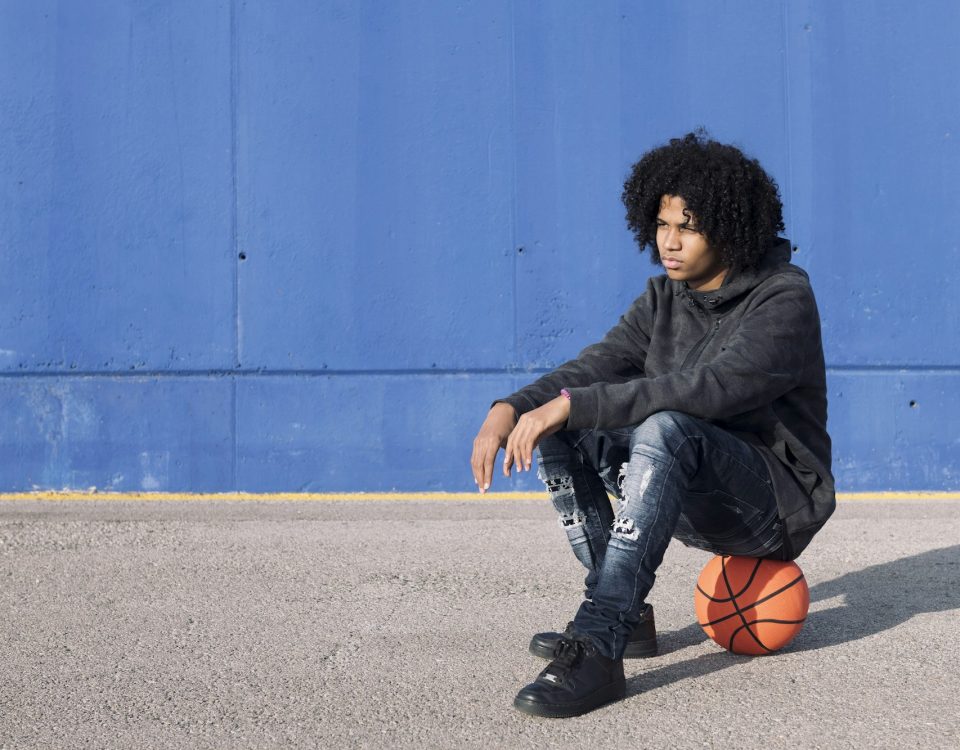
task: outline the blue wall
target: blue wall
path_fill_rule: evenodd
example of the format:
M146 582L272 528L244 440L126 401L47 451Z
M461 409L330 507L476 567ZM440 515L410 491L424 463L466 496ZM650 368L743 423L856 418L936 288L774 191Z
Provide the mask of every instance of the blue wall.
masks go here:
M618 199L623 177L641 152L700 124L758 157L781 184L797 262L810 272L821 306L830 379L830 420L840 490L960 488L959 400L960 168L960 5L954 2L610 2L493 0L450 2L0 0L0 490L97 487L102 490L468 490L470 442L489 404L600 337L641 290L653 266L633 248ZM493 489L534 488L530 475Z

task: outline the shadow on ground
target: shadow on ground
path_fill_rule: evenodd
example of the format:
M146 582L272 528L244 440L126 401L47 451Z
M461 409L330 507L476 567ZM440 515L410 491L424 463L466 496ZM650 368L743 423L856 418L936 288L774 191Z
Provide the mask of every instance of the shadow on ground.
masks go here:
M960 545L954 545L880 564L849 573L810 588L811 605L839 598L838 605L812 612L799 635L784 651L791 652L820 649L860 639L894 628L918 614L960 609L960 586L955 585L960 576ZM632 695L668 685L683 679L699 677L730 667L756 657L740 656L719 650L696 658L644 672L628 680L628 694ZM681 630L657 634L662 653L668 653L703 642L706 637L699 625L693 623Z

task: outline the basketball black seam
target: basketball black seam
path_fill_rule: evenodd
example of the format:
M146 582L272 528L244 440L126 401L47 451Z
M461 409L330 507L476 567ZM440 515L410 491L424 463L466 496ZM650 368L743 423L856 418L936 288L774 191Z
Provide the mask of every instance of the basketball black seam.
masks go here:
M733 651L733 645L736 637L741 631L745 629L757 643L762 648L769 653L773 653L773 649L768 648L759 639L746 622L734 631L730 638L728 650Z
M747 631L760 647L769 652L774 651L767 647L751 629L747 624L746 619L742 613L735 597L733 597L733 592L726 572L725 559L721 560L722 573L726 587L732 598L732 603L741 619L743 626L735 631L730 639L730 643L729 650L733 651L733 644L736 635L745 627ZM758 558L756 568L758 570L763 560Z
M713 597L709 595L700 587L698 582L697 588L703 596L713 602L720 603L726 603L743 594L751 585L759 569L762 559L758 559L757 564L749 577L747 582L743 589L736 594L733 594L728 585L728 590L731 594L731 597L722 599ZM730 556L723 556L722 565L724 560Z
M785 591L804 579L802 572L798 577L781 588L745 607L743 611L747 611ZM735 611L716 620L711 621L707 623L700 623L702 627L714 625L724 621L734 616L738 613ZM725 602L728 600L711 600ZM698 584L698 589L703 593ZM710 599L706 594L703 595Z

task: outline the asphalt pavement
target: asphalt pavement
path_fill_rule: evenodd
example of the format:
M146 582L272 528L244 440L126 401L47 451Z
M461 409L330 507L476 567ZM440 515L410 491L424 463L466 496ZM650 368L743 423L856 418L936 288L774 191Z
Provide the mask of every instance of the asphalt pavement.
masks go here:
M732 656L707 639L695 621L692 589L708 554L675 544L669 549L650 600L655 608L662 653L651 659L627 662L628 699L575 719L549 720L520 715L511 706L513 696L545 664L526 652L532 632L563 627L578 605L582 574L547 501L155 502L0 501L0 748L769 748L960 748L960 502L846 501L799 561L811 588L809 620L793 643L772 657Z

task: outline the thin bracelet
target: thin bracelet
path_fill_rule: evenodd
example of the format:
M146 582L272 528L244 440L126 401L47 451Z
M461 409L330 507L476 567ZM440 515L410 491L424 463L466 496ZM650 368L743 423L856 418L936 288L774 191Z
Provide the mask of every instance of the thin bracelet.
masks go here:
M571 395L567 389L565 388L564 388L560 390L560 395L567 399L568 401L571 400Z

